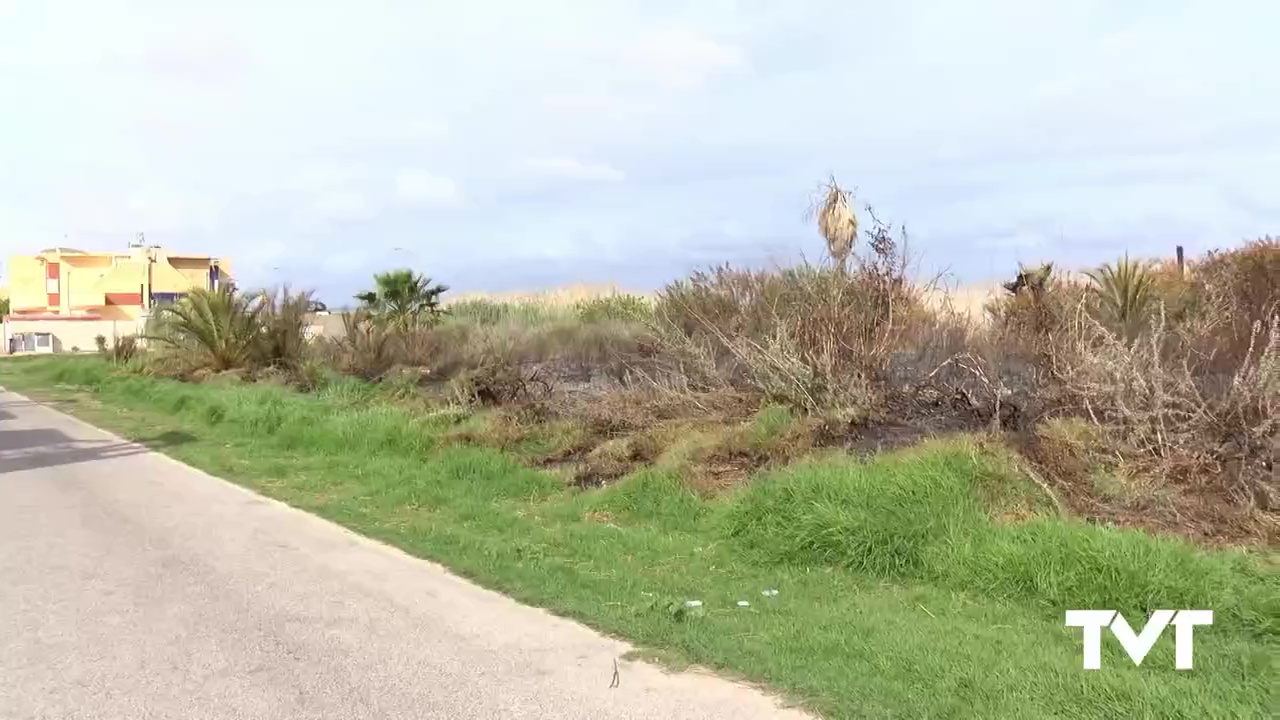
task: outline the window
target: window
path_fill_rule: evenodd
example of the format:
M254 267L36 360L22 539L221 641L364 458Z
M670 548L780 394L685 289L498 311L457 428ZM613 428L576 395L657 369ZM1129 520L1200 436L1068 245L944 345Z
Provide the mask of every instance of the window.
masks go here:
M171 304L186 296L188 293L174 293L156 292L151 294L151 305L167 304Z
M35 333L36 348L46 348L51 346L51 342L52 336L47 333Z

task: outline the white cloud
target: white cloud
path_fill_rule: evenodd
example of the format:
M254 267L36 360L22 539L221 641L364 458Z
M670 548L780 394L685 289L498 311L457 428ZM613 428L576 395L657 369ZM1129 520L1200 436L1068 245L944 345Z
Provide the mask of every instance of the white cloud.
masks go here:
M615 182L625 180L625 174L620 170L605 164L584 162L575 158L560 156L532 158L524 162L524 167L528 173L538 177L587 181Z
M719 42L707 35L687 28L670 28L652 32L642 36L631 51L631 60L651 72L663 83L671 87L684 90L699 88L718 73L745 65L746 57L742 49Z
M418 169L402 169L397 174L395 180L395 195L398 200L406 205L431 206L455 206L462 203L462 195L457 183L450 178L434 174Z

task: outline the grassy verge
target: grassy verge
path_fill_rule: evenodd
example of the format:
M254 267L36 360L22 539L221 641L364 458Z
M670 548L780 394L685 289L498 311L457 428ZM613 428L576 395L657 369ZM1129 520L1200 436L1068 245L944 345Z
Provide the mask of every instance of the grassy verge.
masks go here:
M693 662L767 684L829 717L1264 717L1277 700L1272 684L1280 584L1268 559L1240 553L1203 552L1177 541L1065 521L1041 513L1037 490L1021 481L1003 460L964 440L941 442L859 463L834 456L773 471L732 494L705 500L661 468L644 469L603 490L572 491L548 473L527 469L505 453L446 442L456 419L379 403L372 387L351 380L306 395L270 385L192 384L115 373L96 357L0 360L0 385L41 398L65 400L64 410L126 436L145 439L171 430L194 439L164 448L166 454L450 567L491 587L634 641L672 663ZM1212 608L1216 625L1196 632L1195 671L1174 671L1172 632L1161 639L1141 667L1134 667L1114 641L1104 641L1103 670L1082 671L1079 632L1062 627L1063 611L1073 607L1121 609L1134 622L1153 608ZM686 612L685 599L702 600L702 609Z

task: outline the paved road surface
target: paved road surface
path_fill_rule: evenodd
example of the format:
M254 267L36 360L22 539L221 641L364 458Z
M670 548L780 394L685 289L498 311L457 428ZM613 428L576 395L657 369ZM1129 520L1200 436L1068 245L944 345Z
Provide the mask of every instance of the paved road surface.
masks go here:
M755 691L701 674L669 675L645 664L620 661L620 688L609 689L614 661L628 646L456 578L441 569L152 453L11 393L0 392L0 718L218 718L450 718L674 719L679 718L801 718Z

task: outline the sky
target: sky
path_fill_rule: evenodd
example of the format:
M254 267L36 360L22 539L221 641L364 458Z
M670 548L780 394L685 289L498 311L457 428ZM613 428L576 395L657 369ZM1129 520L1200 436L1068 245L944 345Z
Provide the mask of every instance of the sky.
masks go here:
M1179 243L1191 254L1280 230L1280 3L1257 0L821 0L470 0L248 1L0 0L0 258L62 244L88 250L123 248L140 231L152 245L229 257L240 285L292 284L341 305L377 271L408 265L460 291L538 290L571 283L606 283L643 291L713 263L756 265L820 256L821 241L805 212L819 183L833 174L886 220L905 225L922 272L946 271L958 283L1004 279L1023 261L1088 266L1122 254L1169 255Z

